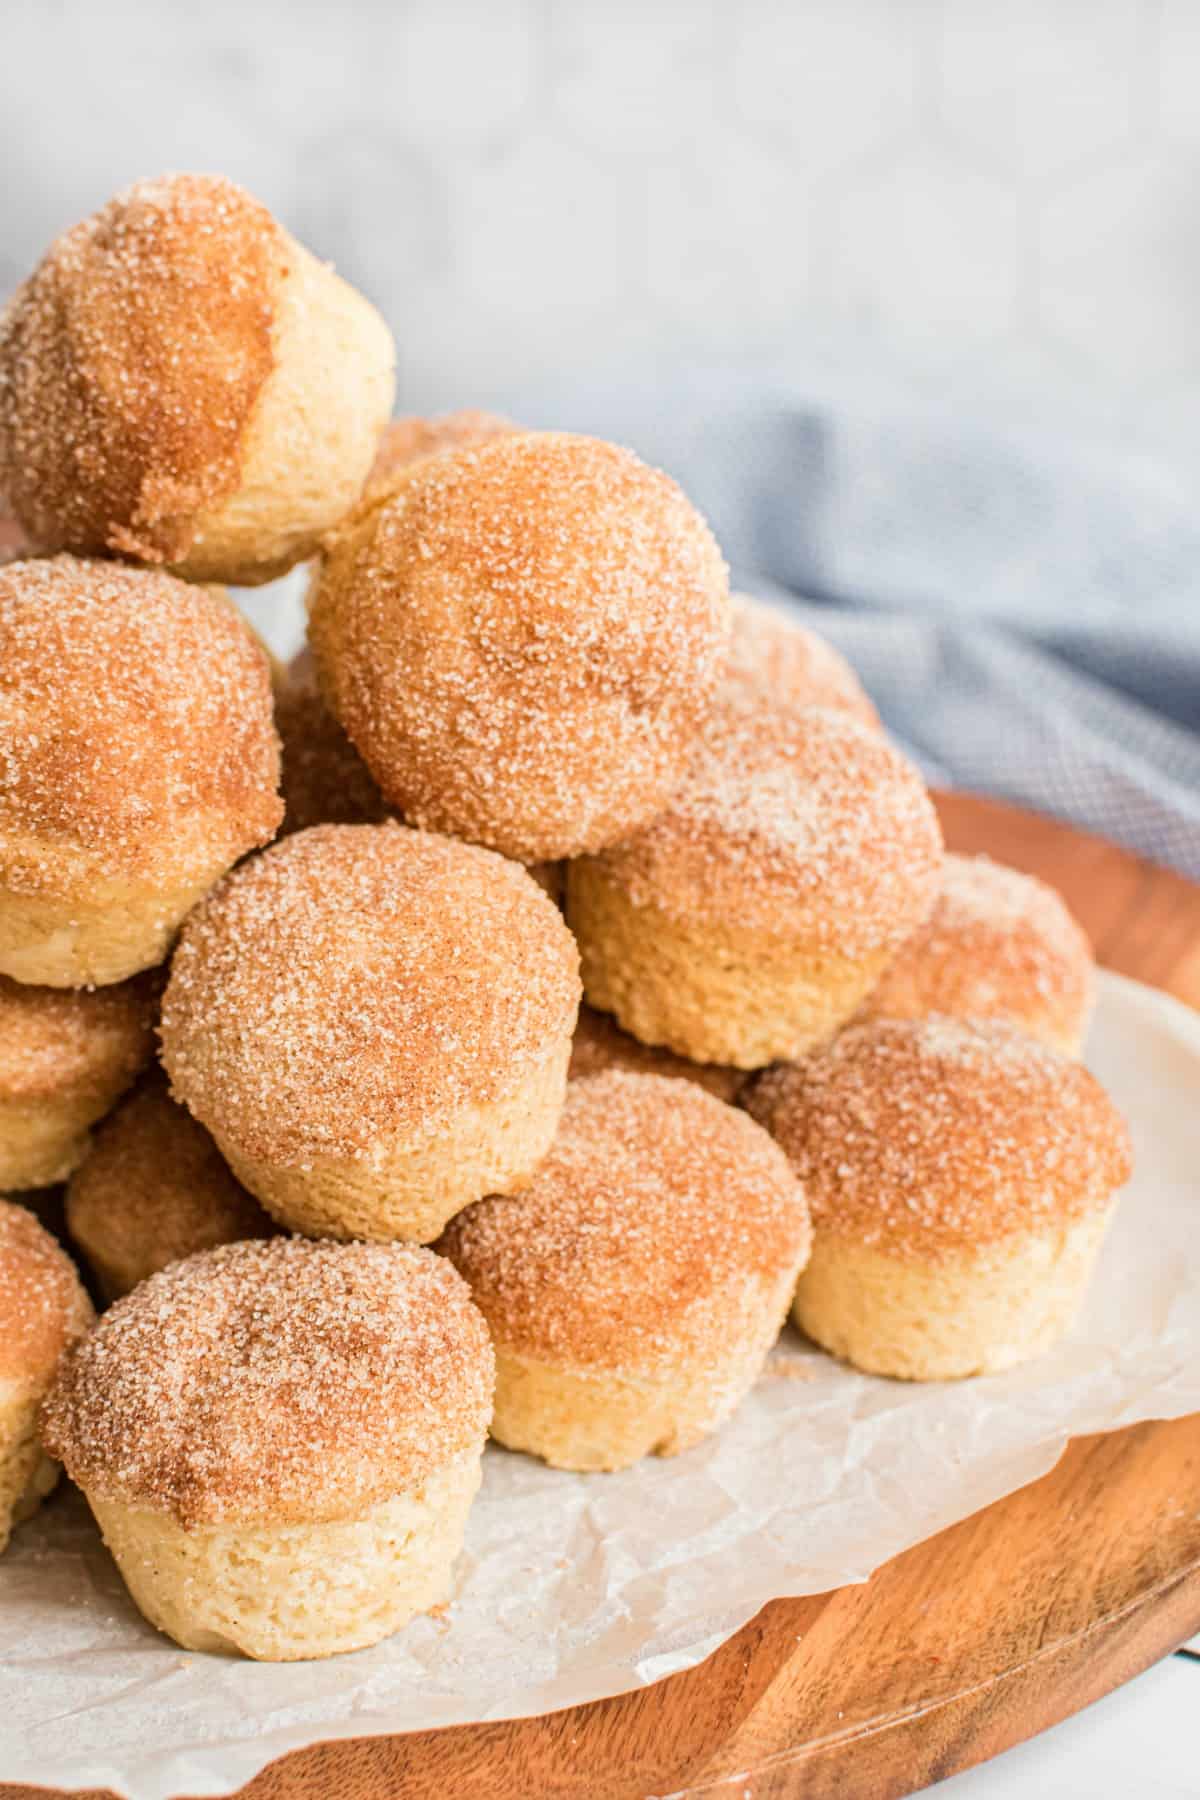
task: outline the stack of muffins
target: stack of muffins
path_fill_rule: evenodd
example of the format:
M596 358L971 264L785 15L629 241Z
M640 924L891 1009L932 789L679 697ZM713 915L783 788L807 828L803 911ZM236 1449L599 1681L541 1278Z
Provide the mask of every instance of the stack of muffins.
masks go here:
M135 186L55 243L0 319L0 484L32 550L0 568L0 1188L28 1198L66 1181L66 1226L104 1310L98 1322L68 1254L22 1203L0 1201L0 1533L50 1489L58 1460L81 1486L139 1607L182 1645L286 1660L359 1648L447 1598L487 1435L563 1469L609 1470L690 1447L733 1413L790 1312L815 1341L867 1372L932 1380L1004 1368L1050 1345L1075 1314L1130 1157L1121 1117L1077 1059L1091 994L1089 947L1055 894L1014 870L944 855L933 805L844 660L805 630L728 593L725 565L705 523L673 482L613 445L473 414L390 424L394 347L374 309L228 181L184 176ZM289 669L275 668L218 583L256 584L309 561L309 646Z

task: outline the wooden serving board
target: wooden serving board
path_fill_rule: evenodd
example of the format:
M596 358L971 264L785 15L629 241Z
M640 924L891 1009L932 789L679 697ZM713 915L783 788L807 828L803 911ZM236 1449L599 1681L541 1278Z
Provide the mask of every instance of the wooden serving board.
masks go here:
M650 1796L754 1796L754 1800L891 1800L976 1763L1045 1728L1117 1686L1200 1630L1200 1416L1075 1442L1052 1474L894 1559L866 1583L821 1596L773 1603L701 1666L649 1689L540 1718L438 1732L315 1746L277 1761L240 1792L245 1800L521 1800L646 1800ZM1103 963L1200 1006L1200 888L1088 835L991 801L957 794L938 797L949 846L988 852L1056 884L1089 931ZM46 1790L4 1787L0 1800L29 1800Z

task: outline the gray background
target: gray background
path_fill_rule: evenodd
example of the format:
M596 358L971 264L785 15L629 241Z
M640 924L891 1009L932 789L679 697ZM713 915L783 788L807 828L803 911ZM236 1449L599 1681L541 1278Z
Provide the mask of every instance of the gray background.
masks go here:
M991 413L1006 407L1200 464L1200 231L1200 6L1193 0L845 0L367 0L341 7L304 0L209 0L163 5L76 3L3 6L0 45L0 293L16 282L50 236L135 175L177 168L221 169L240 179L381 304L398 336L402 403L415 408L479 401L522 410L530 420L621 428L654 451L651 396L665 369L783 368L814 386L860 374Z

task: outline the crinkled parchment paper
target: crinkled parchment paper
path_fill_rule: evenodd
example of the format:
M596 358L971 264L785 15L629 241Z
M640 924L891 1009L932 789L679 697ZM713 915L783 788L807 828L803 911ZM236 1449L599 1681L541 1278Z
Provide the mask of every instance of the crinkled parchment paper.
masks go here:
M912 1386L859 1376L806 1347L790 1330L742 1411L717 1438L672 1461L651 1460L621 1475L573 1477L491 1448L449 1618L420 1621L375 1649L326 1662L270 1666L181 1652L139 1619L77 1495L64 1491L18 1534L0 1566L0 1780L107 1787L139 1799L228 1792L281 1752L324 1738L402 1731L541 1712L648 1684L700 1661L772 1597L816 1592L863 1579L882 1561L1050 1469L1070 1436L1200 1410L1200 1015L1130 982L1105 977L1087 1059L1131 1117L1139 1165L1105 1250L1084 1318L1062 1348L1011 1374L944 1386Z

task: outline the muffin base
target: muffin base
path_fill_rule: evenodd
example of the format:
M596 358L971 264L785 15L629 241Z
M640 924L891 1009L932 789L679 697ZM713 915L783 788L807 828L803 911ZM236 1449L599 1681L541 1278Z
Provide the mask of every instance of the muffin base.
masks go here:
M1071 1326L1081 1306L1114 1209L1111 1204L1103 1211L1054 1229L1025 1234L977 1253L928 1262L894 1257L864 1245L818 1232L810 1261L799 1279L793 1311L795 1322L815 1342L864 1372L909 1380L945 1380L1001 1371L1033 1358L1055 1344Z
M29 1517L57 1484L61 1467L44 1453L37 1432L38 1402L27 1396L5 1395L5 1384L0 1384L0 1554L7 1546L13 1527Z
M514 1193L527 1184L554 1137L565 1096L572 1037L567 1033L551 1053L502 1098L485 1105L462 1108L448 1119L443 1129L415 1140L388 1141L362 1157L315 1157L303 1166L282 1167L248 1155L218 1129L212 1133L236 1176L272 1216L288 1228L314 1237L431 1243L455 1214L484 1195Z
M159 892L131 883L97 882L88 898L16 892L0 885L0 972L22 983L58 987L108 986L164 962L181 921L229 866L223 861L199 880Z
M91 1508L134 1601L148 1621L186 1649L242 1655L258 1660L289 1661L340 1654L373 1645L452 1595L454 1563L461 1549L467 1517L481 1478L481 1455L476 1450L430 1475L418 1489L389 1498L358 1518L303 1524L218 1524L184 1528L170 1515L88 1495Z
M859 959L844 958L725 923L681 923L653 904L635 905L594 863L576 862L568 868L567 918L579 942L585 998L598 1010L613 1013L622 1027L645 1044L663 1046L698 1063L722 1063L749 1071L777 1060L796 1060L826 1041L848 1020L875 985L895 952L889 947Z
M0 1099L0 1192L16 1192L50 1186L66 1179L82 1161L88 1146L88 1128L104 1113L111 1101L98 1098L94 1090L85 1099L78 1095L57 1096L34 1103Z
M673 1366L655 1369L596 1369L538 1359L496 1344L496 1398L490 1434L505 1447L535 1455L553 1467L574 1471L615 1471L629 1466L648 1455L672 1456L691 1448L728 1419L757 1379L786 1317L792 1286L791 1272L775 1294L760 1302L738 1342L704 1360L683 1357Z
M33 1190L63 1182L79 1166L89 1148L89 1129L106 1115L137 1078L135 1073L124 1070L102 1081L95 1078L36 1100L0 1098L0 1192Z

